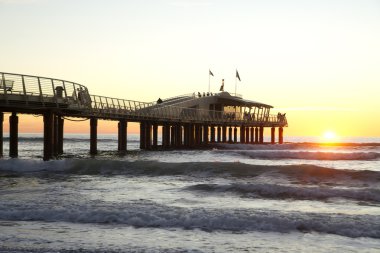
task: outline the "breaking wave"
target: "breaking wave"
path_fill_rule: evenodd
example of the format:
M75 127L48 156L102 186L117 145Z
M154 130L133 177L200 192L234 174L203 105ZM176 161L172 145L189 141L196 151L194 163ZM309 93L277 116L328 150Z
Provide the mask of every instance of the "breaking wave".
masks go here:
M233 151L241 155L247 156L253 159L293 159L314 160L374 160L380 158L380 153L374 152L328 152L306 151Z
M222 177L249 178L256 177L265 173L268 174L274 173L298 180L302 180L303 183L311 182L330 181L346 181L351 179L366 182L380 182L380 171L358 170L350 170L336 169L312 165L303 164L297 165L253 165L235 162L234 163L222 162L200 162L170 163L154 161L123 161L107 160L85 159L70 159L50 161L46 162L35 160L28 160L10 159L10 160L0 160L0 175L7 175L29 173L58 173L88 175L118 175L141 176L160 176L183 175L203 178L212 177Z
M263 184L253 184L235 183L233 184L224 185L216 184L197 184L186 188L186 190L195 191L200 191L210 193L233 193L241 195L245 197L250 197L255 198L259 197L275 199L287 199L310 200L326 200L332 198L344 198L359 201L380 202L380 190L364 188L341 188L319 187L311 187L303 186L303 187L287 185Z
M120 224L137 227L179 228L188 229L201 229L205 231L216 231L220 230L233 231L264 231L287 232L295 231L328 233L351 237L365 237L380 238L380 221L377 216L367 215L361 215L327 214L292 212L266 211L243 209L213 209L199 208L193 209L161 205L153 202L137 202L119 205L115 204L100 203L76 206L71 204L67 208L62 206L46 207L35 204L25 205L21 207L7 206L0 207L0 219L5 220L39 221L52 222L59 221L77 223L83 223Z

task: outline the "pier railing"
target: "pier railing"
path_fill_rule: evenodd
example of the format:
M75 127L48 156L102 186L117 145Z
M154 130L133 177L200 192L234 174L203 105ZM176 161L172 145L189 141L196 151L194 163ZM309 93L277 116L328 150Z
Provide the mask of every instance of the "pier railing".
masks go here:
M257 115L237 112L226 112L210 110L205 110L193 108L188 108L169 105L159 106L158 104L141 102L137 101L112 98L102 96L92 95L91 98L92 102L90 107L87 108L87 114L94 115L107 118L116 116L143 119L155 119L177 121L202 122L213 123L229 123L234 124L255 123L260 124L271 123L275 123L283 125L287 124L285 116L273 115L267 115L261 114Z
M37 76L16 74L10 73L0 72L0 103L10 104L15 106L20 105L20 106L31 105L38 107L51 107L66 108L70 107L75 108L83 108L87 105L80 100L82 94L88 94L88 90L85 86L72 82L63 80Z

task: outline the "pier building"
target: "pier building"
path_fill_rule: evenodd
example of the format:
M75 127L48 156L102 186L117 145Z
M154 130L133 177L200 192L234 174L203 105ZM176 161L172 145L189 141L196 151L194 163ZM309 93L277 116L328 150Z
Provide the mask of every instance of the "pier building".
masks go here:
M118 121L118 151L127 151L127 132L128 122L136 122L140 124L140 148L148 150L155 149L198 148L206 146L210 143L233 143L264 144L264 129L269 129L271 134L270 144L283 143L283 128L287 126L287 120L285 114L272 115L270 111L273 106L262 103L245 99L240 95L227 92L207 93L196 92L150 102L145 102L95 95L91 94L85 86L74 82L44 77L0 72L0 155L3 156L3 129L4 113L11 113L9 120L9 157L18 157L18 114L34 114L43 116L44 141L43 160L49 160L63 153L64 125L65 118L84 118L89 120L90 128L90 153L94 155L97 153L97 130L98 120L107 120ZM158 140L158 135L162 133L160 146ZM276 139L276 127L278 139Z

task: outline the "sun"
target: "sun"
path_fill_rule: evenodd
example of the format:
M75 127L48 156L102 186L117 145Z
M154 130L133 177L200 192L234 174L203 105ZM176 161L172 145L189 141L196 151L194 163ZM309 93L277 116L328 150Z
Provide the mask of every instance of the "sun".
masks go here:
M331 131L326 131L325 133L324 131L323 138L325 141L326 142L333 142L337 140L337 136L335 132Z

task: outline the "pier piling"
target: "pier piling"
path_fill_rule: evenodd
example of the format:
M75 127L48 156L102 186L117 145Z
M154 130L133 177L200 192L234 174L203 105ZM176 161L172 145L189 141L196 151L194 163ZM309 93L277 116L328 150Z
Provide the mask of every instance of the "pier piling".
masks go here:
M3 129L4 113L2 112L0 112L0 158L3 157Z
M279 144L283 144L283 129L281 126L279 129Z
M94 117L93 117L91 118L90 119L90 154L92 155L96 155L97 153L97 131L98 119Z
M43 114L44 130L44 141L43 160L47 161L53 158L54 148L54 136L55 138L54 132L54 128L55 114L54 116L52 112L47 112Z
M9 156L12 158L17 158L18 156L18 117L16 113L14 112L13 111L11 115L9 118L9 132L10 130L9 137Z

